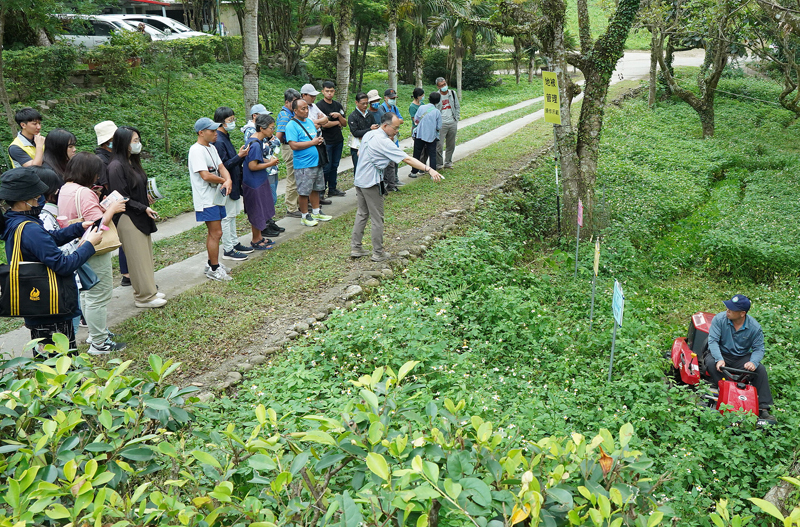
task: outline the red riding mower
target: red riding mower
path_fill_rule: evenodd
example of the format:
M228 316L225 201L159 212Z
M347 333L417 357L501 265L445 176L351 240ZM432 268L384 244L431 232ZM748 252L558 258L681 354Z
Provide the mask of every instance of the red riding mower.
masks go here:
M687 338L680 337L675 339L670 352L664 356L672 361L671 371L676 383L697 387L702 379L710 386L714 395L709 394L702 396L708 407L713 407L722 412L727 411L751 412L757 416L759 415L759 407L757 390L750 382L755 372L724 367L722 369L726 376L719 383L718 387L713 386L705 364L705 358L710 352L708 346L708 333L714 313L699 312L692 315ZM775 424L777 421L758 418L758 425ZM723 405L727 405L727 409L719 410Z

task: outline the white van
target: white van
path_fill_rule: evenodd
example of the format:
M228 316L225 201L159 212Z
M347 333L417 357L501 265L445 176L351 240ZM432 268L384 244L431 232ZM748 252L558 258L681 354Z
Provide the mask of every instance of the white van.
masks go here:
M84 46L88 48L93 48L109 42L113 32L121 30L130 31L137 31L138 23L127 22L113 15L92 15L62 14L55 16L60 19L64 33L56 37L57 40ZM153 40L163 40L169 38L164 33L145 23L145 30Z
M113 15L135 26L140 22L150 25L165 34L174 38L185 38L197 36L211 36L207 33L199 32L193 30L187 26L173 19L163 16L140 14L122 14L118 15Z

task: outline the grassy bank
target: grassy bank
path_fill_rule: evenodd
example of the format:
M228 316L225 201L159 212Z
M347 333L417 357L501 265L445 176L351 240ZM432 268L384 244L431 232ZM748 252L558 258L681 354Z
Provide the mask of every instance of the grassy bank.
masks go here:
M550 166L541 166L523 174L516 189L495 196L461 236L448 239L362 305L336 313L326 321L327 330L295 344L265 368L250 374L237 398L222 398L205 417L209 428L244 419L252 404L264 403L286 419L308 412L322 414L342 403L353 390L349 380L385 364L395 368L408 360L420 360L417 396L425 400L464 399L467 409L500 427L510 443L523 445L545 435L595 434L600 427L616 430L626 421L634 424L637 436L632 445L655 460L647 475L666 478L653 498L675 525L706 525L708 512L719 499L729 499L732 513L759 513L745 498L763 495L795 459L800 425L800 384L793 372L800 357L798 266L784 268L784 273L759 282L739 268L716 265L706 241L720 228L732 240L734 231L777 224L787 211L778 205L800 195L780 174L793 171L789 162L800 133L786 113L729 99L719 100L716 138L702 142L696 115L684 104L667 100L652 112L641 98L608 111L598 183L605 188L607 216L599 227L604 235L593 331L588 322L592 250L586 242L580 255L578 280L573 279L574 241L553 239ZM676 336L685 335L689 316L696 311L721 311L721 300L745 292L754 302L751 314L764 326L768 367L779 424L767 430L756 429L753 420L700 409L695 392L665 384L662 353ZM611 293L614 277L622 282L626 295L625 322L618 332L613 381L607 382L611 333ZM791 229L770 229L772 243L793 251L798 242ZM733 243L737 250L745 250L754 237L746 230ZM754 525L771 525L766 518L756 518ZM773 196L777 205L763 206Z

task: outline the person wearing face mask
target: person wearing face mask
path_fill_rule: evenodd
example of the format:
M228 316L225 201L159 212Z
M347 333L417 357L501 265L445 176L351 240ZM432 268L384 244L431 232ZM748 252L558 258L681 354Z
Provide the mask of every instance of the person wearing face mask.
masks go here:
M441 166L444 169L450 169L453 165L452 159L455 148L458 123L460 119L460 102L455 92L449 88L445 79L441 77L436 79L436 84L441 96L440 104L436 107L440 110L442 117L442 127L440 131L440 138L437 144L437 166ZM445 153L443 157L443 144L446 143Z
M223 259L239 261L246 260L252 248L239 243L236 224L236 216L244 210L242 195L242 164L250 148L246 145L237 150L233 145L230 138L230 133L236 129L235 115L232 109L228 107L220 107L215 110L213 121L221 124L216 131L216 139L214 145L225 167L229 172L232 182L231 190L225 203L226 217L221 220L222 236ZM256 117L260 114L257 105L252 108Z
M114 217L120 239L127 255L129 272L133 289L135 306L141 308L156 308L164 306L167 302L163 293L159 293L155 283L154 272L154 264L151 234L157 230L155 220L159 215L150 207L147 189L147 177L141 165L140 156L143 147L139 130L132 127L123 126L118 128L113 137L114 146L111 161L108 167L109 189L120 193L124 198L128 198L124 212Z
M380 126L380 116L383 115L379 112L380 100L381 100L379 94L377 90L370 90L367 94L369 106L368 105L368 110L376 126Z
M359 91L355 96L356 108L348 117L348 124L350 131L350 139L349 144L354 171L357 169L358 161L358 152L362 137L371 130L377 129L379 125L375 123L374 119L369 111L369 95ZM377 95L377 90L374 94Z
M58 274L64 276L72 276L76 270L94 255L96 246L102 241L102 235L93 229L74 252L66 254L58 247L83 236L85 229L92 228L92 222L75 223L63 229L56 229L50 232L45 229L39 215L42 209L39 204L39 199L48 189L48 185L41 181L33 169L22 167L7 171L0 178L0 200L4 200L10 208L0 219L0 229L5 246L7 261L11 260L14 249L14 236L18 228L22 228L20 240L22 261L41 262ZM34 359L45 360L49 357L43 350L45 345L54 343L52 337L54 333L62 333L68 338L70 349L77 349L72 319L81 313L76 301L73 311L67 314L38 317L25 317L24 323L31 333L31 339L43 338L34 352Z
M384 197L383 186L384 169L390 164L404 162L420 171L430 174L432 180L439 181L443 179L437 171L407 154L394 142L400 126L400 120L392 113L386 112L383 117L380 128L369 132L362 138L359 154L359 163L354 176L358 206L351 239L351 258L358 258L370 255L373 262L384 261L391 257L391 253L385 251L383 245L384 213L383 201ZM363 235L368 221L371 221L371 230L372 252L365 250L362 246Z
M378 118L382 120L383 114L388 113L394 114L398 118L401 125L404 123L403 119L399 109L396 104L397 98L397 94L395 90L390 88L384 91L384 102L378 106ZM390 192L399 192L399 186L403 184L399 180L397 172L397 164L392 162L386 168L384 172L384 179L386 186L386 190ZM395 144L399 146L399 133L395 135Z

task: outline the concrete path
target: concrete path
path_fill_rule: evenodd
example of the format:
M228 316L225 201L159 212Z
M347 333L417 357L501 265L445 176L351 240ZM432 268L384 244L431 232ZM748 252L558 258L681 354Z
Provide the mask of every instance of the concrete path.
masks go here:
M203 252L187 259L157 271L155 277L161 292L165 293L168 299L208 281L203 272L207 254ZM483 149L509 136L531 123L543 117L543 109L501 126L485 134L458 146L454 155L454 161L458 161ZM133 305L132 287L116 287L108 307L108 323L111 328L142 311ZM624 55L612 77L612 84L625 80L648 77L649 71L649 52L631 52ZM30 339L30 332L24 327L0 336L0 352L13 356L18 356ZM165 238L195 227L194 214L185 214L159 225L159 231L153 236L154 240ZM325 206L325 212L336 217L356 208L355 188L350 188L344 197L333 198L333 205ZM302 235L308 228L302 226L297 218L285 218L277 222L287 230L275 239L278 252L282 242ZM534 104L538 99L531 99L510 107L473 117L473 121L464 126ZM691 52L687 54L679 54L674 64L697 66L702 63L703 55ZM410 167L405 165L398 170L399 179L406 183L414 183L409 177ZM351 159L343 159L339 171L352 168ZM251 259L268 256L273 251L262 251L251 254ZM78 335L78 341L83 342L86 337L86 330L82 328ZM250 237L249 233L240 238L241 243L249 245ZM241 263L222 260L225 265L234 268ZM280 193L284 192L285 182L281 181L279 188ZM406 140L401 142L401 147L408 147ZM30 357L30 349L23 353ZM582 93L575 101L583 97ZM465 119L460 125L469 121Z

